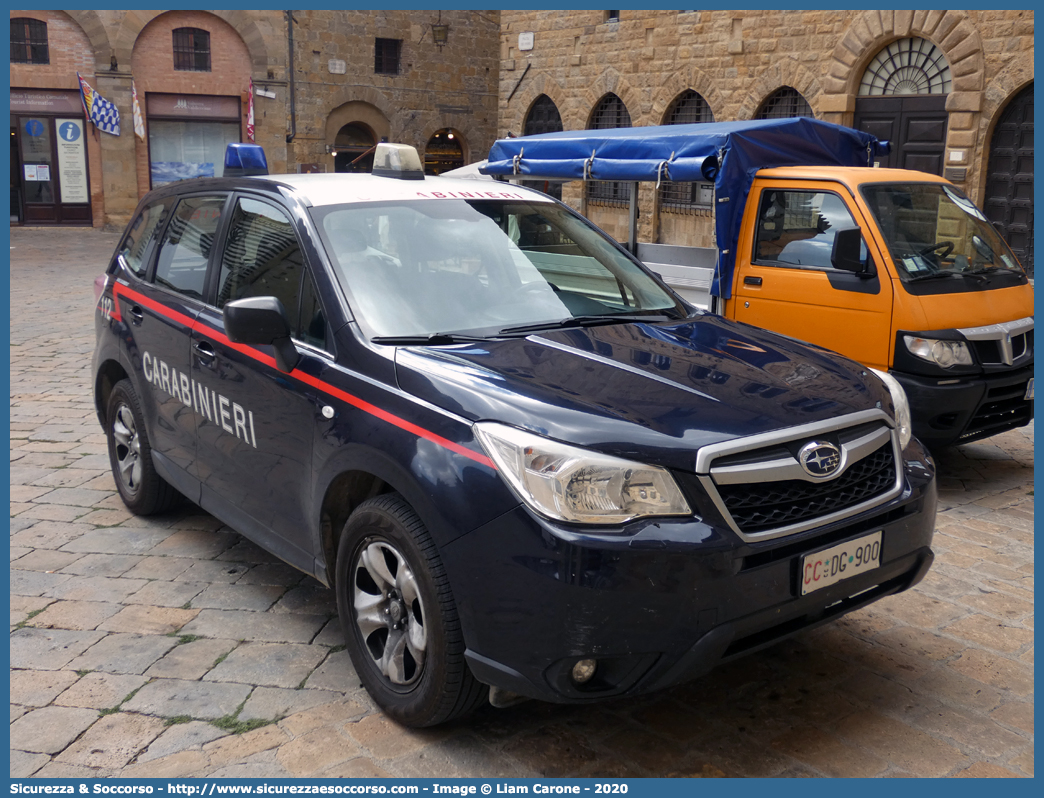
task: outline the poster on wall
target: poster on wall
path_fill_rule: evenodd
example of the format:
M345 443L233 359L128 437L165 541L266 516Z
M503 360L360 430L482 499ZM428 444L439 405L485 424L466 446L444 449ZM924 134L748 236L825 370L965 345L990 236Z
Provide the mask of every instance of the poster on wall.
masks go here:
M58 172L60 179L61 203L89 203L89 195L84 142L84 125L81 119L57 119L55 123L57 132Z
M168 183L186 179L215 176L215 166L213 162L195 163L164 161L151 161L151 173L152 187L155 188Z

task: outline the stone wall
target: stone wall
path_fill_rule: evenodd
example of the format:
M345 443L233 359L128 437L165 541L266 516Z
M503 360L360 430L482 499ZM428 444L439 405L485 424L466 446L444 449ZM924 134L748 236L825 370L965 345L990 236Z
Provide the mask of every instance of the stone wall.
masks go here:
M11 17L31 17L47 21L51 61L49 65L11 65L11 87L75 89L77 70L120 110L122 135L92 134L87 143L94 226L123 227L149 186L148 147L133 134L131 87L133 79L144 112L145 92L239 96L245 125L248 80L275 97L255 96L255 140L264 147L272 173L296 172L300 163L316 164L332 172L334 162L327 149L343 124L361 120L382 127L380 135L424 149L431 135L443 127L459 132L467 162L484 158L497 133L499 11L441 11L441 22L449 26L447 44L440 48L432 40L432 23L439 21L439 11L295 11L294 47L296 135L288 142L292 130L286 13L279 11L243 11L74 10L70 11L10 11ZM199 27L211 33L211 72L174 71L171 30L178 27ZM402 38L402 68L399 75L374 75L374 38ZM344 75L331 73L330 61L345 61Z
M499 11L441 11L441 22L449 26L447 44L440 48L434 44L431 25L440 19L439 11L375 11L296 11L294 61L297 78L297 133L291 148L290 163L318 163L333 172L334 158L328 153L341 126L358 121L377 137L414 146L423 154L427 142L438 129L449 128L459 132L466 163L484 158L495 138L497 126L497 96ZM399 75L374 74L375 38L402 40Z
M671 102L687 88L701 93L718 121L751 119L765 98L781 87L793 87L805 97L817 118L842 124L852 124L859 81L872 58L891 41L909 36L924 37L940 48L948 59L954 84L948 99L947 165L969 167L962 187L981 204L990 134L1000 112L1011 97L1033 79L1033 12L1028 10L982 11L621 11L619 21L607 21L605 11L502 11L499 135L521 132L530 106L543 93L557 104L565 129L586 129L593 107L606 92L615 92L627 106L633 126L663 124ZM656 209L652 187L642 186L640 240L674 243L711 243L710 219L702 214L678 218ZM625 210L595 206L585 208L579 191L566 191L566 198L613 234L626 236ZM533 32L533 50L519 51L521 32Z

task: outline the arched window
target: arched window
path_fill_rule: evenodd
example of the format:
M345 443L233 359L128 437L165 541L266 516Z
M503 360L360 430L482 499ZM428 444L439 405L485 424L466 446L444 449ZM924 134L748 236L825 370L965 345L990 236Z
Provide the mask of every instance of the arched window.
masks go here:
M665 116L665 124L678 124L709 123L714 121L713 113L704 98L698 93L692 90L687 90L674 100Z
M594 130L601 129L628 128L632 126L629 113L621 99L612 92L603 97L593 111L588 128ZM587 181L587 199L594 204L613 205L626 205L629 201L629 184L617 181Z
M921 38L904 38L890 44L879 52L870 63L864 73L858 92L861 96L947 94L951 91L951 75L949 66L944 55L933 43Z
M560 114L554 102L546 95L542 94L534 102L527 115L523 129L523 135L527 136L548 133L559 132L563 130L563 126ZM521 181L522 185L542 191L559 200L562 200L562 184L556 182L527 180Z
M49 64L49 58L47 28L46 22L28 18L12 18L10 21L11 27L10 63L41 64Z
M813 111L803 96L797 90L785 85L768 96L754 115L755 119L789 118L796 117L814 117Z
M532 135L563 131L563 126L560 114L554 102L547 95L541 94L531 107L524 124L523 135Z
M677 213L699 207L710 207L713 202L713 184L705 182L669 182L665 181L660 184L659 195L660 208ZM687 90L674 100L665 115L665 124L686 124L709 123L714 121L713 113L704 98L698 93L692 90Z
M209 31L193 28L180 28L172 30L173 42L174 69L182 71L211 71L210 37Z
M464 165L464 159L463 150L459 133L451 129L441 129L434 134L427 144L425 153L424 164L425 174L438 175L446 171L460 167Z

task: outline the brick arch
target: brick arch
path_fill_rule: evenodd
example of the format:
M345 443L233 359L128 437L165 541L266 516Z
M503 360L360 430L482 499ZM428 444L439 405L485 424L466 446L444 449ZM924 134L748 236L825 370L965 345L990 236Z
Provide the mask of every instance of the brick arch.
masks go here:
M60 13L64 13L72 19L83 31L90 43L93 53L96 70L109 69L112 50L108 30L95 10L68 10ZM129 65L129 59L125 62Z
M502 123L503 129L500 133L504 134L508 131L521 135L527 117L533 105L541 95L546 95L555 103L563 122L563 129L570 129L566 124L564 110L568 97L566 90L559 82L546 73L539 73L529 85L516 100L512 102L512 112L510 116L506 116Z
M257 22L242 11L204 11L204 13L213 15L232 27L243 41L250 56L252 70L263 73L269 65L268 48ZM149 10L132 10L125 13L111 40L111 48L120 64L130 64L135 45L141 33L147 25L163 15L177 12ZM100 66L108 67L108 55L99 61Z
M957 10L951 11L880 11L864 11L856 16L834 50L827 67L827 77L824 81L824 93L855 96L867 65L881 49L897 39L908 37L925 38L940 48L946 57L950 67L953 80L953 92L980 92L985 84L985 60L981 37L966 12Z
M709 106L714 116L715 121L722 121L721 116L726 104L715 82L696 66L675 73L654 92L650 115L650 124L666 124L665 114L675 100L687 90L693 90L702 96Z
M747 91L747 95L737 112L736 118L740 120L748 120L753 118L755 113L769 96L780 88L789 87L799 92L809 104L817 118L821 118L817 108L821 90L818 80L810 71L794 58L786 57L763 71Z
M631 118L632 127L648 123L644 120L648 113L643 113L640 93L614 70L610 68L605 71L566 108L560 108L564 128L568 130L579 130L587 128L592 113L599 102L608 93L616 94L623 102ZM567 123L567 112L570 117Z
M400 135L401 131L396 129L395 121L399 113L395 105L380 91L371 87L345 87L339 92L332 95L326 122L326 131L328 138L328 143L332 143L333 139L340 127L352 120L346 120L338 125L336 130L330 131L331 122L338 110L350 103L363 103L374 107L389 122L389 140L398 140L391 137Z
M1000 117L1015 96L1034 80L1034 61L1031 53L1020 53L1017 57L991 79L984 93L982 108L980 113L974 152L970 153L969 164L978 164L975 174L979 176L978 184L969 192L981 206L984 201L985 183L988 166L990 144L995 127Z
M325 124L325 143L328 147L332 147L340 130L347 124L356 123L361 123L371 130L377 141L384 136L391 138L391 123L386 114L372 103L357 98L337 105L328 115Z

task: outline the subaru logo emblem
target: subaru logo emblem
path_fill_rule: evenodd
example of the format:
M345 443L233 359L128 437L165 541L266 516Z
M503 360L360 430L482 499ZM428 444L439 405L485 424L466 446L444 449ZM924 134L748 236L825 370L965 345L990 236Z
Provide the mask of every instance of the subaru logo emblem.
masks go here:
M832 476L839 468L841 464L841 453L837 446L829 442L817 441L810 441L801 448L798 454L798 461L806 473L815 478L821 479Z

